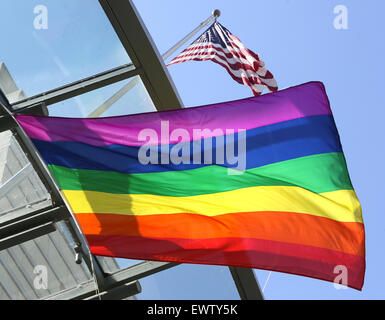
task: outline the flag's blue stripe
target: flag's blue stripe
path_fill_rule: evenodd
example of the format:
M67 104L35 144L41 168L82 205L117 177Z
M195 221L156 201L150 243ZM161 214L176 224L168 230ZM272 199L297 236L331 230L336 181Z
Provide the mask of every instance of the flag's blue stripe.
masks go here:
M247 149L246 156L246 169L254 168L268 164L316 154L335 152L342 152L337 131L332 116L323 115L297 119L257 128L245 131L247 136L246 145ZM151 164L143 165L138 162L138 155L139 147L134 147L118 145L93 146L77 142L61 141L49 142L33 139L34 143L47 164L64 166L70 168L111 171L116 171L124 173L135 173L158 172L174 170L186 170L196 168L212 164ZM213 138L214 151L212 149L214 165L216 149L220 145ZM238 164L232 165L225 163L220 165L228 167L236 167ZM187 142L188 148L192 150L193 142ZM169 145L171 150L175 145ZM234 145L236 151L238 146ZM202 154L204 153L202 145Z

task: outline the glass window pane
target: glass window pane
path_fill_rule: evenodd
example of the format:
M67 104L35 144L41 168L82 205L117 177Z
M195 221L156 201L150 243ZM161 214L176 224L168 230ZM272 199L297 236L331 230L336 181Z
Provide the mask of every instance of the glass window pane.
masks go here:
M136 299L151 300L196 300L239 300L240 298L228 267L207 265L186 264L182 264L167 270L160 272L148 277L140 279L140 283L142 287L142 293L136 295Z
M139 260L127 259L117 258L119 259L116 259L118 264L121 269L125 269L126 268L140 263L144 261L143 260Z
M104 87L50 106L48 108L50 116L69 117L103 117L124 115L156 111L152 101L145 88L139 76L138 76Z
M0 36L3 43L0 60L6 64L17 85L28 97L130 62L129 58L98 1L92 0L43 1L38 0L18 1L5 0L0 2L0 8L2 15L0 22Z

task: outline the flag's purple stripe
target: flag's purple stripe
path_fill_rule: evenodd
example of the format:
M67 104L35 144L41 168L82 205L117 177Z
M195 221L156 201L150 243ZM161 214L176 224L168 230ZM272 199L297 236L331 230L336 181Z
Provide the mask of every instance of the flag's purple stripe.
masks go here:
M327 115L332 114L323 84L319 82L310 82L301 85L261 96L200 107L182 109L125 116L92 119L48 117L17 115L16 117L30 138L46 141L75 141L97 146L115 144L131 146L140 146L145 143L138 140L139 132L144 129L152 129L156 131L159 137L159 142L155 144L171 143L193 141L193 129L208 129L212 131L203 137L207 138L218 135L218 131L229 129L239 130L256 128L281 122L316 115ZM161 141L161 121L169 121L170 132L175 129L184 129L190 134L180 141ZM214 129L221 129L214 133Z

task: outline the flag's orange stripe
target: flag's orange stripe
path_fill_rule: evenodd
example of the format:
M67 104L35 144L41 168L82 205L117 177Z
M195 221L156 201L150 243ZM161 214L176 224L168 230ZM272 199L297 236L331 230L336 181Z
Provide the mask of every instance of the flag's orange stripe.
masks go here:
M208 216L182 213L178 214L137 216L114 214L81 213L76 215L85 235L113 235L138 236L152 238L208 239L221 238L251 238L285 242L306 245L333 250L364 257L364 229L363 224L355 222L339 222L326 218L305 214L286 212L249 212L245 213L233 213L214 216Z

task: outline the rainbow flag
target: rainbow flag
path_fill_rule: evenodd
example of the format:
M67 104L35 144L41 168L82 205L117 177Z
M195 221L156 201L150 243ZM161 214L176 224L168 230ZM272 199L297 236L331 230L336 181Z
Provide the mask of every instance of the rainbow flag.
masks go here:
M365 262L364 228L359 201L352 187L338 134L323 83L311 82L302 85L257 97L193 108L116 117L89 119L46 117L18 115L17 120L31 139L55 178L87 238L92 254L134 259L235 266L264 269L295 274L331 281L341 278L340 270L346 270L346 285L360 290L363 286Z

